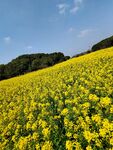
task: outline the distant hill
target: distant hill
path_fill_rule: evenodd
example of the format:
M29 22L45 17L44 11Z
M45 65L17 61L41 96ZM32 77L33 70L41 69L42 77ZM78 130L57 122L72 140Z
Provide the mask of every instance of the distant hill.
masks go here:
M5 64L0 65L0 80L6 79L20 75L33 71L34 71L44 68L55 65L56 64L60 62L61 62L65 61L71 57L67 56L64 56L64 54L60 52L54 52L56 53L46 54L42 53L25 55L20 56L8 63L9 64L3 65Z
M106 48L111 47L113 46L113 36L110 37L105 39L96 44L92 47L92 51L94 51Z
M112 36L108 38L107 38L92 46L91 50L88 50L84 52L74 55L73 57L77 57L90 53L101 49L108 48L113 46L113 36Z

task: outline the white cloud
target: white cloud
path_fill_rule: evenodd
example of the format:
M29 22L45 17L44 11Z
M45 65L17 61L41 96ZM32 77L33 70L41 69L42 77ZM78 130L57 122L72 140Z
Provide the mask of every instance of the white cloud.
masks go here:
M75 14L80 8L83 2L83 0L74 0L73 4L74 2L74 4L73 8L70 9L70 13L71 13Z
M80 38L86 37L88 35L94 30L91 29L86 29L79 32L81 33L77 36Z
M74 6L70 11L70 13L71 13L75 14L79 9L79 7L78 6Z
M74 29L76 28L70 27L68 31L70 33L74 32L76 30Z
M29 49L32 49L33 47L30 45L25 48Z
M74 3L77 4L77 3L81 4L83 1L84 0L74 0Z
M66 12L67 9L68 11L69 5L65 3L61 4L58 4L57 7L59 10L59 14L65 14Z
M67 12L65 11L72 13L72 14L76 14L76 13L81 7L83 3L83 0L73 0L72 6L72 8L70 3L70 5L66 3L62 3L57 5L58 11L59 9L59 14L64 14Z
M12 39L11 38L10 36L6 36L8 37L4 37L3 39L6 44L10 44Z

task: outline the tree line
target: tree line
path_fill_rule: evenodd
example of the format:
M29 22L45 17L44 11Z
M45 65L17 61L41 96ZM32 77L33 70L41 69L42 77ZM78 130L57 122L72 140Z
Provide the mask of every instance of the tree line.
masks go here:
M58 63L65 61L71 57L67 56L64 56L64 54L60 52L56 52L54 53L48 54L40 53L36 54L32 54L22 55L13 60L7 64L6 65L2 64L0 66L0 80L6 79L20 75L30 72L45 68L51 66L52 66Z

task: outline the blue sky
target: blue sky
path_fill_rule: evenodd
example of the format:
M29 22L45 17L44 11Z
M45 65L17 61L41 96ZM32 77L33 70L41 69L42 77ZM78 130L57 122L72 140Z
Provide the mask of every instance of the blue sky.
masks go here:
M113 35L113 0L0 0L0 64L7 63L16 57L23 54L34 53L39 53L43 52L48 53L59 51L63 52L65 55L69 55L71 56L75 54L79 53L90 48L95 43L109 36Z

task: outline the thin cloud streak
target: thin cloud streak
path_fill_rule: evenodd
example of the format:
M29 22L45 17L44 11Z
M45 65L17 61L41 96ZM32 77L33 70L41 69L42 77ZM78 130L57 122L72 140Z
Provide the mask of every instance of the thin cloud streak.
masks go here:
M86 29L81 31L80 32L78 36L79 38L83 38L87 36L92 32L95 30L90 29Z

